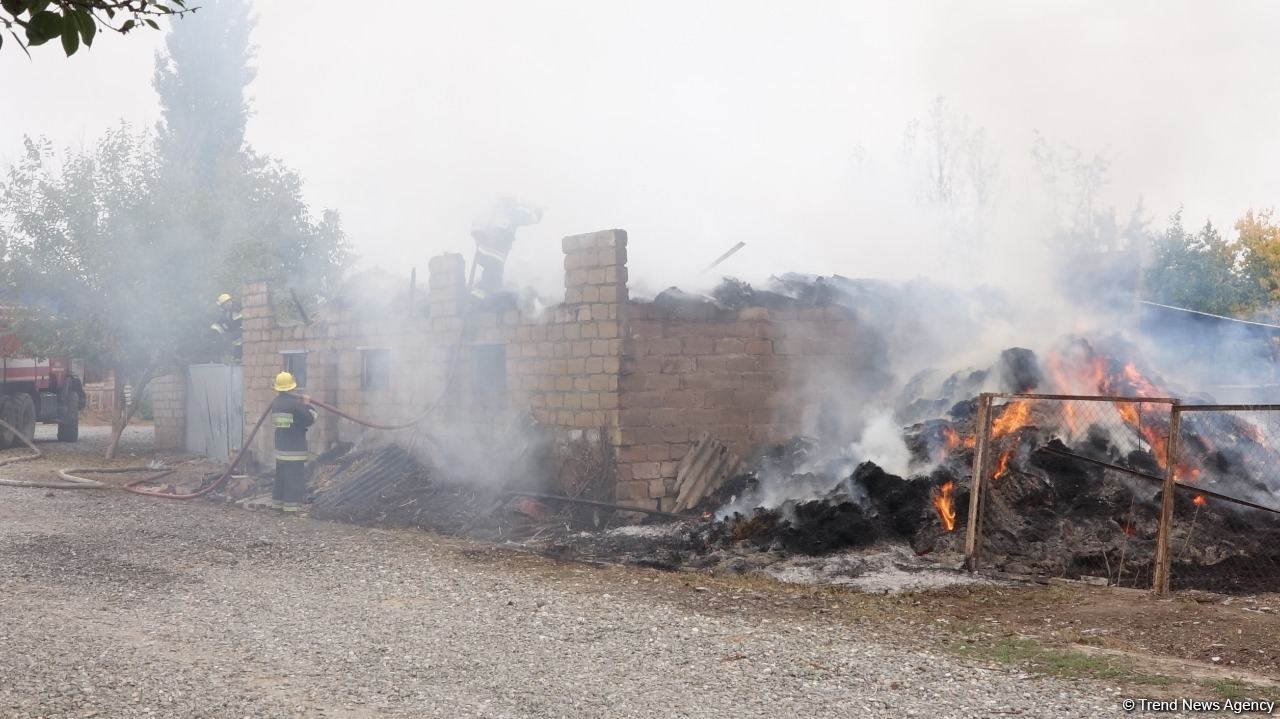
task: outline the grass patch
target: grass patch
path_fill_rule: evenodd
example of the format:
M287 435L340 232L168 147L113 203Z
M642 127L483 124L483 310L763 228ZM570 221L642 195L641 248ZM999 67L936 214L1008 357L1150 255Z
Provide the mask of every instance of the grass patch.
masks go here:
M1140 673L1127 661L1046 647L1033 639L1004 637L986 645L973 643L961 643L951 646L957 653L981 658L998 663L1023 665L1040 672L1062 677L1078 678L1108 679L1140 684L1171 684L1174 680L1167 677Z
M1250 686L1242 682L1234 680L1213 680L1204 682L1204 686L1214 691L1221 697L1225 699L1240 699L1245 698Z

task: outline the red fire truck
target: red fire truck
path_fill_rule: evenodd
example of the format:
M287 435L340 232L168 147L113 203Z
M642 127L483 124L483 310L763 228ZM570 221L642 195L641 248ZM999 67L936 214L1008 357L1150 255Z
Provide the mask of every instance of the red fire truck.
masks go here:
M85 395L80 377L74 371L73 362L66 358L35 358L21 355L21 341L8 331L8 325L0 315L0 417L28 438L33 438L36 422L58 424L57 437L59 441L75 442L78 438L79 415L85 404ZM0 426L0 450L21 443L17 436Z

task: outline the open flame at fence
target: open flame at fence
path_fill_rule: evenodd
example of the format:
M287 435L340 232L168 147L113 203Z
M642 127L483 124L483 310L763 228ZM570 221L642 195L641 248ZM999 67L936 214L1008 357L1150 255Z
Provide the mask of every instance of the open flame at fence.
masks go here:
M933 501L945 530L949 532L954 531L956 523L956 511L954 505L954 483L949 481L940 486L936 492Z

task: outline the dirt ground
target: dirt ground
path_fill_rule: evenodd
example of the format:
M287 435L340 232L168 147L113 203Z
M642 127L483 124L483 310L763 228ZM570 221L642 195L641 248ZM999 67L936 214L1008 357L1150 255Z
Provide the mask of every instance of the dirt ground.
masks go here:
M737 604L760 604L772 611L794 616L818 613L857 622L876 621L880 633L957 652L984 651L988 658L1025 640L1082 654L1118 658L1146 672L1204 683L1239 681L1280 691L1280 595L1229 596L1184 592L1160 599L1147 592L1071 584L955 587L943 590L874 595L837 588L787 585L757 577L724 578L695 573L667 573L675 597L685 596L705 610L716 609L696 587L716 587L736 597ZM152 428L142 423L128 429L120 458L109 464L100 459L110 433L106 426L84 426L79 444L67 445L52 441L54 427L41 427L36 435L45 458L4 466L4 476L20 478L51 477L58 467L144 464L157 458L179 468L178 476L193 480L217 467L202 459L154 453L151 447ZM120 484L133 475L104 476L108 482ZM1036 657L1015 653L1035 669Z

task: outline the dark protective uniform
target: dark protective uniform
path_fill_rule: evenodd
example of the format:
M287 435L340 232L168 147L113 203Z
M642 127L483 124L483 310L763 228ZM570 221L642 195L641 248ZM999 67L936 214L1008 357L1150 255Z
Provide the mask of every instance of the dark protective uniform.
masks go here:
M516 230L522 226L534 224L540 221L542 213L541 209L517 204L513 198L501 198L486 217L478 219L473 223L472 235L477 247L474 263L481 274L473 282L472 293L476 298L484 299L502 290L505 264L515 239Z
M272 405L271 417L275 432L276 473L273 489L273 502L282 512L295 513L299 511L305 498L306 486L305 462L308 458L307 430L315 421L318 415L317 410L303 401L301 397L287 393L279 393Z
M238 300L232 299L222 305L222 316L216 327L220 333L230 340L234 359L238 362L242 359L243 340L242 333L242 305Z

